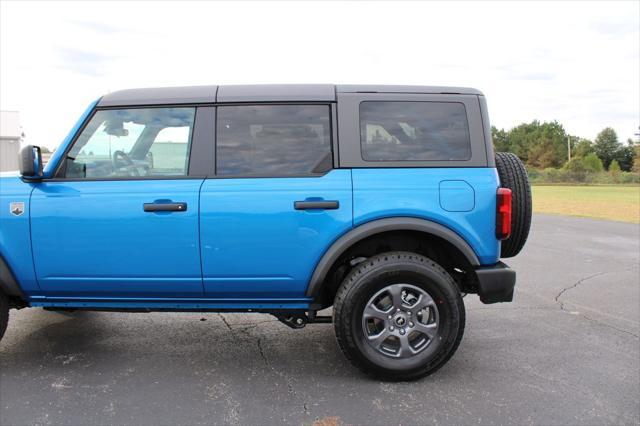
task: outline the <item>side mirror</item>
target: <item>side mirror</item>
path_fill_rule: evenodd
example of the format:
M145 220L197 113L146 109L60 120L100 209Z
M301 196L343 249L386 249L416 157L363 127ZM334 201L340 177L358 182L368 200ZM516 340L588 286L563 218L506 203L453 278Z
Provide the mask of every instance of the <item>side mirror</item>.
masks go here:
M30 179L38 179L42 177L43 171L43 167L41 151L40 147L31 145L27 145L21 150L19 155L20 171L23 178Z

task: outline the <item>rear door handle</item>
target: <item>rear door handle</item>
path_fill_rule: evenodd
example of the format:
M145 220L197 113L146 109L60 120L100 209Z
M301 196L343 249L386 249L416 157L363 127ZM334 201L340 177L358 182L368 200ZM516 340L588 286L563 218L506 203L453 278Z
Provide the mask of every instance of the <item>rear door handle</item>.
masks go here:
M323 200L317 201L295 201L294 206L295 210L310 210L314 209L321 210L334 210L339 208L339 202L333 200L329 201Z
M187 211L187 203L183 202L177 203L144 203L143 206L144 212L165 212L176 211L178 212Z

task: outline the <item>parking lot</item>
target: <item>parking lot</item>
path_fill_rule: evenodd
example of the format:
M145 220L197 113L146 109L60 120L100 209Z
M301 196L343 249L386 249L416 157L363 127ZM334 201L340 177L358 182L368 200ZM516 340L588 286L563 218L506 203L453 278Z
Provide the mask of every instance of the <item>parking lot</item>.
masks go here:
M512 304L482 305L473 294L467 297L467 330L458 352L441 370L426 379L408 383L385 383L363 376L342 357L329 324L308 325L304 330L291 330L270 316L253 314L165 314L79 313L68 315L35 309L12 311L8 332L0 345L0 425L23 424L310 424L317 420L327 424L638 424L640 420L640 229L638 225L558 216L536 215L530 239L522 254L507 262L518 271L516 298Z

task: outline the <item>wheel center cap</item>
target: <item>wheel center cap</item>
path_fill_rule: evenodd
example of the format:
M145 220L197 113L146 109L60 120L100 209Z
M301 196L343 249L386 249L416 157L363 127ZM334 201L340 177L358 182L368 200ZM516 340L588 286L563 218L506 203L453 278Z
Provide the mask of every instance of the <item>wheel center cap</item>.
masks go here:
M395 319L395 321L396 325L401 327L405 325L406 323L406 318L405 320L404 316L397 316Z

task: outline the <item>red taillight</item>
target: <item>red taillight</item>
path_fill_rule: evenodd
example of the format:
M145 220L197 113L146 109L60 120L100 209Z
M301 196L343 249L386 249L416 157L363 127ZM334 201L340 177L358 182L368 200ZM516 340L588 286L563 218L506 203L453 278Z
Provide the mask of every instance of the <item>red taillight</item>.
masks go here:
M496 227L496 236L498 240L504 240L510 237L511 231L512 203L512 191L507 188L498 188L497 193L497 204Z

